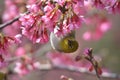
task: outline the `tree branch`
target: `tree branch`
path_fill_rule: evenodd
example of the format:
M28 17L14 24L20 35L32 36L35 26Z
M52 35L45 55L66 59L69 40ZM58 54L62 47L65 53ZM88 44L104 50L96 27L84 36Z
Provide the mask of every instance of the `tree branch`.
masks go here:
M77 68L73 66L62 66L62 65L53 65L49 63L46 63L46 64L41 64L41 66L40 66L40 70L64 69L64 70L72 71L72 72L80 72L80 73L85 73L85 74L96 75L98 72L96 72L97 70L95 70L95 72L90 72L88 69L82 67ZM115 73L108 73L108 72L103 72L101 76L102 78L120 79L120 75ZM11 63L11 61L13 62L13 61L16 61L17 59L20 59L21 57L15 57L15 58L9 59ZM51 65L51 67L48 67L48 64L50 66ZM99 80L101 80L101 78L98 78ZM97 76L99 76L99 74ZM31 56L31 55L28 55ZM8 60L7 60L8 61ZM44 67L43 66L44 66ZM95 69L96 69L96 68Z
M17 16L11 20L8 21L0 25L0 30L9 25L10 25L15 22L18 21L21 16L20 14L19 16ZM28 11L24 13L22 14L28 14L30 12Z
M18 21L18 19L22 16L20 15L18 16L17 16L11 20L8 21L0 25L0 30L9 25L17 21ZM29 11L26 12L22 14L29 14L31 12ZM39 0L37 0L36 3L37 5L39 2Z
M0 29L2 29L7 26L13 23L19 19L21 17L19 16L18 16L13 19L9 21L7 21L7 22L0 25Z

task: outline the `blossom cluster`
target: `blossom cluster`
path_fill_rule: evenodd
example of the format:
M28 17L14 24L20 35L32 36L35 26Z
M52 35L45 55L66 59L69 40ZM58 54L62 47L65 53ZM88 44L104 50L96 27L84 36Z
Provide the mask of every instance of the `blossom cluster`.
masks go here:
M22 36L21 35L17 35L14 37L6 36L2 34L0 34L0 67L1 67L5 66L3 65L7 63L4 63L6 58L8 58L6 57L10 55L9 52L10 45L14 43L21 43L20 37L21 39Z
M9 33L13 35L14 33L15 32L15 34L19 32L20 28L22 29L22 34L24 35L31 40L32 40L33 43L45 43L49 41L49 33L52 32L53 32L59 36L64 35L65 35L73 30L80 28L82 23L88 24L93 22L96 20L100 20L95 23L95 32L87 31L83 34L83 39L86 40L97 40L101 38L106 31L110 29L111 24L107 18L107 17L103 19L100 18L98 18L102 16L97 16L103 14L99 14L96 16L96 14L92 14L95 16L85 16L91 11L95 12L94 11L93 9L95 8L99 10L104 10L108 12L109 13L119 13L119 5L120 1L118 0L108 0L110 1L104 0L39 0L41 1L33 0L27 0L29 1L19 0L12 1L10 0L6 0L6 9L3 16L3 21L5 21L11 19L15 16L21 13L21 12L25 12L27 9L29 13L25 14L17 21L13 24L11 25L15 27L16 28L10 27L11 28L6 27L4 31L9 34ZM10 31L14 29L17 29L12 33ZM24 4L27 3L27 5ZM11 10L12 8L13 10ZM14 12L12 11L14 10ZM8 13L9 11L9 15Z
M87 0L83 1L77 0L56 0L42 0L37 3L27 5L27 10L28 8L29 13L24 15L19 19L21 22L22 28L21 26L22 32L22 34L29 38L31 40L35 43L45 43L49 41L49 34L50 32L54 32L58 36L65 35L73 30L80 28L82 23L88 24L89 26L92 22L94 26L95 24L95 32L87 31L83 34L83 39L86 40L98 40L102 37L105 32L109 30L111 26L111 22L109 21L107 17L103 17L104 15L103 13L101 14L96 13L95 9L94 11L94 8L107 11L109 13L119 13L119 1L114 0L109 0L109 2L108 2L105 0ZM86 16L90 11L93 12L92 16ZM97 20L99 21L96 21Z
M65 35L71 31L72 30L76 29L80 27L82 21L78 12L76 14L76 12L74 8L76 8L75 4L79 5L79 3L69 0L71 1L68 0L62 1L51 1L48 0L44 1L39 1L38 3L30 5L27 5L28 10L30 13L24 15L18 20L20 20L22 25L21 30L22 28L22 34L29 38L31 40L35 43L44 43L48 42L49 38L49 32L53 32L59 36L64 35Z
M119 10L120 6L120 1L118 0L85 0L85 5L88 7L95 7L95 8L103 10L103 9L107 11L109 13L113 13L114 14L118 13L119 15L120 11L120 8Z

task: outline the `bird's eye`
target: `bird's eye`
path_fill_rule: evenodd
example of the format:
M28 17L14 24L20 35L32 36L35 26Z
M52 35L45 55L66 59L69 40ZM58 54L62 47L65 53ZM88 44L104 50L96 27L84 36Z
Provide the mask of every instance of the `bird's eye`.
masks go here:
M72 40L68 40L68 47L72 49L73 47L72 43L73 41Z

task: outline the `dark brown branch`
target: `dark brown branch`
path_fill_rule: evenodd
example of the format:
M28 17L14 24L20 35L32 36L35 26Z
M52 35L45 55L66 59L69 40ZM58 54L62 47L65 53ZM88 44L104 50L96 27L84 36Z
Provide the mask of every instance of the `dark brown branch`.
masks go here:
M7 26L13 23L19 19L21 17L19 16L18 16L13 19L9 21L7 21L7 22L0 25L0 29L2 29Z
M0 30L9 25L10 25L15 22L18 21L21 16L22 15L20 15L16 17L11 20L8 21L0 25ZM29 12L28 11L23 14L28 14Z
M18 16L17 16L11 20L4 23L0 25L0 30L9 25L10 25L15 22L19 20L18 19L22 16L20 15ZM31 12L28 11L24 13L22 14L29 14ZM40 0L36 1L36 4L40 3L39 2L39 1Z

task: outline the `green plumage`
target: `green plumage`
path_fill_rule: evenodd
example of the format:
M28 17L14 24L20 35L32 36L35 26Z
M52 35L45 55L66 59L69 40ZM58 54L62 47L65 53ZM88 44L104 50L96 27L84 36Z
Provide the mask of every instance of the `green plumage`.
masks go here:
M69 53L75 52L78 48L78 43L75 38L75 31L71 31L71 33L69 33L65 36L57 37L58 36L53 33L51 33L50 37L51 45L53 48L54 49L60 52Z

